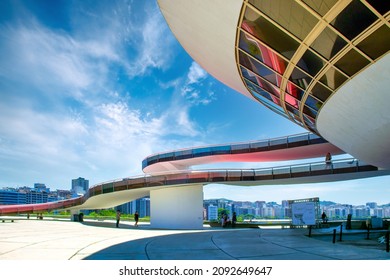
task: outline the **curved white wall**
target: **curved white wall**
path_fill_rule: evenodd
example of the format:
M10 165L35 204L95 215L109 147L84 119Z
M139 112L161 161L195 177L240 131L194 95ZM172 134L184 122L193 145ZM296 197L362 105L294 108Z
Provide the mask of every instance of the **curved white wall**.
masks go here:
M380 167L390 169L390 117L389 110L390 106L386 97L390 96L389 71L389 54L358 75L339 89L324 105L317 119L317 128L323 137L336 146L359 159ZM242 0L182 1L158 0L160 8L169 26L180 43L196 62L217 79L239 92L253 99L243 84L238 72L235 57L235 50L236 30L242 5Z
M167 187L150 191L150 212L151 225L153 228L172 229L203 229L203 185L186 185L188 186L174 187Z
M237 69L235 54L235 43L237 26L242 5L242 0L184 1L158 0L160 8L171 30L186 51L200 66L217 79L237 91L253 99L243 84Z
M357 158L373 165L390 170L390 66L390 53L359 74L354 78L339 89L326 103L321 110L317 120L317 128L323 137L343 150Z

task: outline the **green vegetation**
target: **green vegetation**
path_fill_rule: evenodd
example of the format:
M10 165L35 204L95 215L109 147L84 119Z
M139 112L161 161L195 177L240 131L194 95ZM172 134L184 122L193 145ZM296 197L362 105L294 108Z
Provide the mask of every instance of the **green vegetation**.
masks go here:
M113 209L100 209L102 210L97 210L89 213L89 214L84 213L84 219L95 219L99 220L104 219L116 219L116 211ZM66 219L71 218L71 214L70 211L66 211L65 210L58 212L59 211L42 212L44 218L45 217L50 217L56 219ZM122 213L121 216L121 220L134 221L134 215L130 214L126 214ZM145 217L139 218L139 221L148 222L150 221L150 217L149 216ZM30 217L33 218L37 215L34 213L35 214L30 214Z
M116 219L116 211L113 209L101 209L103 210L99 210L91 212L88 214L84 214L84 220L85 218L90 219ZM134 221L134 215L132 214L128 214L122 213L121 216L121 220ZM139 218L139 221L148 222L150 221L150 217L149 216L145 217Z
M218 208L218 220L220 220L222 216L223 215L225 214L229 216L230 211L226 209L222 208Z

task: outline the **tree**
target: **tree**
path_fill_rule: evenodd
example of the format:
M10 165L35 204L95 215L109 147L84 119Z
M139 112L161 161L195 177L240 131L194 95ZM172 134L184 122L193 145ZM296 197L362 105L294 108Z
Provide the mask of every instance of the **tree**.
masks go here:
M225 214L229 216L229 212L230 214L229 210L222 208L218 208L218 219L220 220L223 214Z

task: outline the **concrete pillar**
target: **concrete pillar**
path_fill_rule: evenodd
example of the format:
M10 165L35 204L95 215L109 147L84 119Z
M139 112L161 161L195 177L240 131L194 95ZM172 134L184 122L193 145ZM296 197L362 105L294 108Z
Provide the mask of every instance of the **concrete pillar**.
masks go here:
M150 206L151 228L176 229L203 229L203 185L193 185L191 186L176 187L164 188L150 191Z
M70 216L71 220L72 221L79 221L78 215L80 214L80 210L72 210L74 209L70 210L71 218ZM75 220L75 215L77 215L77 217Z

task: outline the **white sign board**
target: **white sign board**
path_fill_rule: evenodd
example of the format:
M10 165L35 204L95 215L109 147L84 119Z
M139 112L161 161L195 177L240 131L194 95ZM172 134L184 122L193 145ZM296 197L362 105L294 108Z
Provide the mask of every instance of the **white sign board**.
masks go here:
M315 203L313 202L296 202L291 205L292 209L292 225L315 225L316 223L315 210Z

